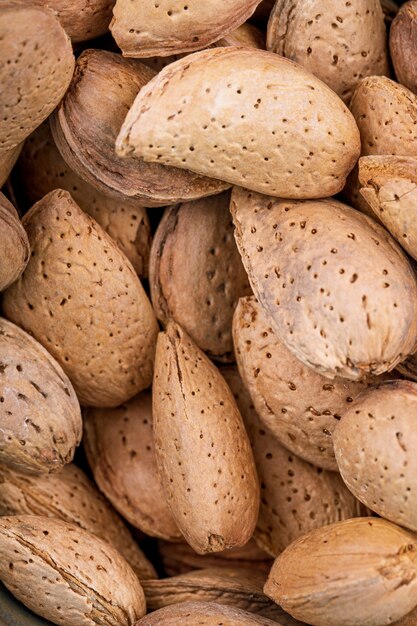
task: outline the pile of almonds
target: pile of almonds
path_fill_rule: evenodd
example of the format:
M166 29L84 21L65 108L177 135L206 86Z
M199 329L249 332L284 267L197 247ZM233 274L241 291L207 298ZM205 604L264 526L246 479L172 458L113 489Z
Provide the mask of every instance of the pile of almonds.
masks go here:
M0 577L0 623L75 626L417 626L417 166L417 1L363 0L6 0L0 2Z

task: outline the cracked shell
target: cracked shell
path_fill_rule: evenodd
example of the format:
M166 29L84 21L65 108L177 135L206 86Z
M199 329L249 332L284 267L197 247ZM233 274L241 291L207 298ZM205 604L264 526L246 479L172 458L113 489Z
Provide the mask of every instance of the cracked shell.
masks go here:
M387 626L404 616L417 605L417 588L416 535L382 519L359 518L333 524L311 532L295 541L275 561L264 589L265 593L295 618L315 626Z
M81 404L106 407L117 406L151 384L154 352L157 334L157 323L150 302L132 266L110 238L91 217L85 214L73 200L68 192L56 190L46 196L25 215L23 222L28 234L32 252L30 260L23 275L5 292L3 305L6 316L39 339L62 366L74 386Z
M391 57L398 82L402 84L415 93L417 92L417 74L416 70L417 58L417 3L415 0L404 3L399 10L391 25L390 32L390 49Z
M211 602L182 602L158 610L146 616L139 621L135 626L177 626L181 623L181 626L216 626L220 625L225 626L274 626L278 623L262 616L256 615L240 609Z
M0 564L0 579L13 594L31 610L56 624L64 626L93 626L101 623L110 626L133 626L146 611L145 597L138 579L124 558L110 545L75 525L51 518L24 515L0 518L0 546L2 557Z
M25 268L29 259L30 251L28 238L25 230L14 207L4 195L0 191L0 248L1 252L0 265L0 291L4 290L14 282L21 275Z
M301 361L319 373L330 378L341 377L358 381L370 374L379 374L391 370L417 348L417 284L415 275L404 253L387 232L368 217L335 200L296 202L275 199L235 188L232 195L231 209L236 229L235 237L255 295L271 321L279 340Z

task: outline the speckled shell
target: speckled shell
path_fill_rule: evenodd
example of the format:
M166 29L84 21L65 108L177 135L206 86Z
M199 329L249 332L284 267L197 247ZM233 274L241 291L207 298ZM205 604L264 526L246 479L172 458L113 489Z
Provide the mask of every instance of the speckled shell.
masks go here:
M349 103L353 91L358 82L365 76L388 74L387 37L383 11L379 0L352 0L348 2L340 2L333 0L277 0L269 18L267 38L267 49L298 62L331 87L345 102Z
M67 626L93 626L101 623L110 626L133 626L146 611L145 598L138 579L128 564L112 546L74 525L55 519L38 516L24 516L0 517L0 546L2 557L0 564L0 579L13 594L31 610L58 625Z
M178 324L170 322L165 331L158 336L153 389L153 412L156 455L169 505L176 523L189 544L199 553L216 552L245 544L250 538L255 527L259 504L259 487L253 456L241 417L230 389L218 370L191 340Z
M146 210L135 202L127 199L118 199L100 192L72 171L60 154L51 135L49 123L45 122L28 138L13 173L12 180L13 189L23 209L27 209L51 191L58 188L68 191L80 207L95 219L99 224L112 238L130 261L139 276L147 276L151 241L149 221Z
M84 448L96 482L101 490L124 518L131 524L149 535L176 541L181 535L170 513L157 468L153 438L152 401L150 392L144 392L122 406L114 409L91 409L84 412Z
M30 251L28 237L15 209L6 197L0 191L0 291L3 291L19 277L23 271L29 259Z
M21 150L23 146L23 142L12 148L4 150L0 150L0 188L4 185L11 171L17 160Z
M417 590L416 535L382 519L359 518L327 526L303 536L292 544L276 560L264 589L265 593L296 618L315 626L388 626L405 615L417 605Z
M147 164L141 159L121 159L115 153L114 144L121 126L138 92L155 74L151 69L136 61L124 59L121 55L101 50L86 50L78 58L73 79L63 101L51 119L51 126L59 151L72 169L100 191L124 200L128 199L147 207L158 206L195 199L220 192L228 187L226 183L205 178L181 170L167 168L159 164Z
M390 32L390 52L397 80L415 93L417 92L417 73L416 69L417 61L417 2L412 0L403 4L391 25Z
M181 59L163 70L141 90L127 116L116 143L118 155L134 155L145 160L187 169L276 196L307 198L329 196L341 190L359 155L359 133L352 116L336 94L315 77L296 64L275 54L260 50L229 47L202 51Z
M0 515L38 515L56 518L76 525L104 540L118 550L129 563L140 579L145 578L155 578L156 574L154 568L144 555L121 520L95 486L77 466L70 464L65 466L60 473L40 476L32 476L14 471L5 466L0 466Z
M271 198L235 188L232 195L231 208L236 228L235 235L254 293L270 319L280 341L302 362L329 378L339 376L352 380L359 380L371 374L380 374L393 368L417 348L417 285L414 273L404 254L387 232L369 218L335 200L297 203Z
M246 21L252 14L261 0L207 0L203 2L199 0L188 0L186 5L182 0L162 0L158 2L151 0L143 0L139 3L133 3L128 0L117 0L113 12L114 16L110 28L113 36L125 56L134 57L168 56L174 54L195 51L206 47Z
M77 398L69 380L59 365L43 347L29 335L13 324L0 317L0 418L2 435L0 439L0 461L22 471L33 473L47 473L61 470L64 464L72 460L76 446L80 443L82 431L81 413Z
M47 195L25 215L23 222L28 234L32 252L30 260L23 275L5 293L3 305L6 316L29 332L42 343L60 363L74 385L81 404L97 406L117 406L151 384L157 324L148 298L130 263L110 238L91 217L85 214L72 199L68 192L57 190Z
M185 602L166 607L147 615L138 622L135 626L177 626L181 623L181 626L216 626L220 625L225 626L276 626L276 622L261 616L249 613L240 609L209 602Z
M51 113L63 96L71 79L75 63L70 41L58 20L52 13L44 8L6 0L0 5L0 57L2 61L0 69L0 83L2 87L0 95L0 150L10 150L20 143Z
M213 358L222 361L234 361L232 334L232 316L239 297L251 293L247 276L242 264L233 235L233 225L229 211L230 193L225 193L221 195L167 208L155 235L150 258L150 284L152 301L157 317L165 324L171 319L177 321L203 351Z

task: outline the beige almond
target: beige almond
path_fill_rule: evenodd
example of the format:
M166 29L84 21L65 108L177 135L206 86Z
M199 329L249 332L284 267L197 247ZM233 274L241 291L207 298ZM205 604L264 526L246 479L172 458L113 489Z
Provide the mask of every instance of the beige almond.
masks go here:
M352 0L348 2L340 2L333 0L277 0L269 18L267 37L267 49L297 62L315 75L332 88L345 102L349 103L353 90L363 77L373 75L385 75L389 73L386 29L380 0Z
M116 0L110 27L113 36L125 57L136 57L169 56L169 55L200 50L219 39L245 22L252 14L261 0L207 0L203 2L196 0L188 0L186 5L183 0L172 0L168 3L143 0L139 3L133 3L128 0Z
M1 420L0 461L18 470L31 473L48 473L62 470L64 464L72 461L75 449L81 441L82 429L81 413L77 398L70 382L59 365L40 343L18 327L0 317L0 416Z
M288 547L276 560L264 589L265 593L295 618L315 626L387 626L404 616L417 605L417 548L416 535L382 519L358 518L327 526L303 536Z
M74 524L114 546L127 561L140 579L155 578L156 573L152 565L146 558L119 517L95 486L79 468L73 464L65 466L59 474L32 476L15 471L5 466L0 466L0 516L25 515L38 515L55 518Z
M74 525L52 518L22 515L0 518L0 548L2 556L0 563L0 579L6 586L23 604L36 613L58 625L67 626L93 626L98 623L110 626L133 626L146 611L145 597L138 578L123 557L109 544Z
M0 97L0 150L10 150L23 141L42 121L46 119L62 98L71 80L75 63L70 40L58 20L52 12L41 7L5 0L0 7L0 57L2 61L0 72L0 83L2 87Z
M152 400L150 392L144 392L122 406L112 409L90 409L84 412L84 448L95 480L100 489L118 511L128 522L148 535L174 541L180 539L181 535L170 513L156 463L153 433Z
M0 189L7 180L18 158L23 146L23 142L12 148L4 150L0 148Z
M247 187L266 194L296 198L309 198L329 196L341 190L359 155L360 141L358 130L350 112L336 95L318 79L287 59L262 50L228 47L207 50L190 55L165 68L140 91L124 122L116 143L116 153L125 157L134 155L148 161L187 169L203 175L217 177L230 183Z
M46 347L62 366L75 388L81 404L106 407L117 406L150 385L152 379L153 361L157 331L157 322L146 294L131 264L110 238L93 219L82 211L67 192L56 189L32 207L23 220L31 246L31 257L24 273L5 293L3 306L6 316L32 334Z
M205 178L181 170L167 168L159 164L148 164L137 158L122 159L115 154L115 141L124 120L138 93L155 74L150 68L136 61L125 59L119 54L98 50L86 50L78 58L73 79L63 101L51 119L52 131L59 150L71 169L101 192L123 200L128 199L147 207L158 206L196 199L218 193L228 187L226 183Z
M0 248L1 252L0 265L0 291L4 290L20 277L28 262L30 253L29 241L25 230L14 207L8 199L0 192Z
M417 59L417 1L411 0L403 4L400 8L391 25L390 32L390 52L396 76L398 81L415 93L417 92L417 73L416 69Z
M240 609L211 602L184 602L166 607L145 616L135 626L177 626L181 623L181 626L224 626L272 626L278 623L269 619Z
M317 372L330 378L340 377L356 380L391 370L417 348L417 284L415 275L404 253L386 231L366 216L335 200L296 202L275 199L235 188L232 195L231 208L236 228L235 235L254 293L270 319L278 338L297 358Z
M253 534L259 507L259 486L252 452L242 419L230 389L218 370L200 350L178 324L170 322L165 331L160 333L157 344L153 390L153 413L156 456L168 502L177 525L187 541L197 553L216 552L245 544Z

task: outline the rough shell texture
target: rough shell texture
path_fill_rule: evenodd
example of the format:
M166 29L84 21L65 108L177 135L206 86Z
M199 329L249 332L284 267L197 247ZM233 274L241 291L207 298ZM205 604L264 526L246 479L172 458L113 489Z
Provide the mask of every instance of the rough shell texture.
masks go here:
M276 196L306 198L329 196L341 190L359 155L359 133L352 116L336 94L315 77L287 59L261 50L228 47L206 50L180 60L164 69L141 90L127 116L116 143L116 150L121 155L135 155L149 161L184 168Z
M0 68L0 83L2 87L0 97L0 109L2 113L0 120L0 150L9 150L21 142L52 112L63 96L71 79L74 68L74 57L69 39L56 17L49 11L41 7L6 1L2 3L0 15L0 57L2 61Z
M332 432L355 396L366 388L368 381L349 381L337 378L331 382L301 362L280 342L265 313L254 297L241 298L234 314L233 328L236 356L240 374L249 392L260 419L277 440L289 450L305 460L327 470L337 470L332 441ZM369 382L375 382L378 378L372 377Z
M164 487L173 516L187 542L199 553L216 552L245 544L251 536L255 527L259 504L259 488L253 456L244 426L233 396L223 377L217 369L176 323L170 321L165 332L160 333L157 344L153 393L153 408L155 447Z
M157 468L153 438L152 401L150 392L144 392L120 407L113 409L90 409L84 413L84 448L96 482L101 490L125 519L131 524L149 535L172 540L180 539L181 535L170 513Z
M77 466L69 464L58 474L52 474L41 476L32 476L14 471L4 466L0 466L0 515L38 515L56 518L76 525L104 540L118 550L129 563L139 578L154 578L156 574L154 568L145 557L121 520L95 486Z
M12 176L13 189L23 209L27 209L51 191L58 188L68 190L79 206L96 220L99 224L113 239L131 262L139 276L147 276L150 250L150 226L146 210L133 201L118 199L100 192L70 169L60 154L52 137L48 122L39 127L27 140Z
M0 415L2 435L0 441L0 461L22 471L37 473L47 473L61 470L64 464L72 460L76 446L80 443L82 432L82 424L79 404L70 382L59 365L43 347L29 335L13 324L0 317Z
M0 291L4 290L20 276L27 264L30 252L28 237L15 209L6 197L0 191Z
M118 132L138 92L155 75L152 70L139 62L125 59L114 53L97 50L87 50L78 57L75 73L67 94L51 120L51 125L56 143L64 158L72 169L100 191L124 200L131 199L145 206L159 206L185 200L190 200L217 193L228 187L226 183L205 178L177 169L167 168L159 164L147 164L141 159L132 158L123 159L115 155L114 146Z
M21 150L23 146L23 142L12 148L4 150L0 149L0 188L4 185L9 175L19 156Z
M380 0L352 0L348 2L336 2L332 0L277 0L270 16L268 24L267 49L298 62L330 86L347 104L358 82L365 76L388 74L387 35Z
M405 87L383 76L372 76L364 79L360 82L353 95L350 105L351 112L354 116L360 131L362 144L362 155L369 155L380 154L384 155L417 156L416 132L417 116L417 96Z
M417 464L413 451L417 443L416 430L417 395L417 384L409 381L391 381L370 389L359 396L344 415L334 434L335 454L342 477L352 493L370 508L383 517L415 531L417 530L417 505L415 500Z
M236 369L229 366L221 370L235 397L244 420L252 446L261 487L261 505L254 537L260 547L273 556L277 556L281 552L295 539L313 529L338 521L361 515L366 511L348 490L337 473L324 471L309 464L288 452L261 423L249 396Z
M264 589L265 593L296 618L315 626L385 626L407 614L417 603L417 572L416 553L417 547L415 535L382 519L359 518L324 527L299 538L276 560Z
M236 228L235 235L254 293L270 318L279 339L295 356L318 372L332 378L339 376L357 381L372 373L379 374L392 369L417 348L417 285L414 273L404 254L387 232L369 218L335 200L297 203L271 198L236 188L232 195L231 208Z
M181 623L181 626L217 626L221 624L223 626L273 626L276 622L261 616L249 613L240 609L215 603L207 602L186 602L166 607L152 613L139 620L136 626L177 626Z
M233 225L229 211L230 194L224 194L168 208L156 232L150 257L150 281L152 302L157 316L165 325L170 318L178 322L202 350L211 357L223 361L233 361L232 318L238 298L251 292L247 276L242 264L233 235Z
M33 334L60 363L72 382L82 404L97 406L117 406L151 384L157 325L150 303L132 266L110 238L93 219L82 211L67 192L56 190L47 195L24 216L23 223L28 233L31 249L31 258L21 278L4 293L4 310L7 317Z
M390 50L396 76L398 81L415 93L417 92L417 73L416 69L417 61L417 1L411 0L403 5L394 19L391 25L390 32Z
M109 626L133 626L146 610L144 594L136 575L127 563L113 547L74 525L50 517L24 516L0 517L0 545L2 556L0 564L0 578L11 592L30 609L56 624L64 626L93 626L100 623Z

